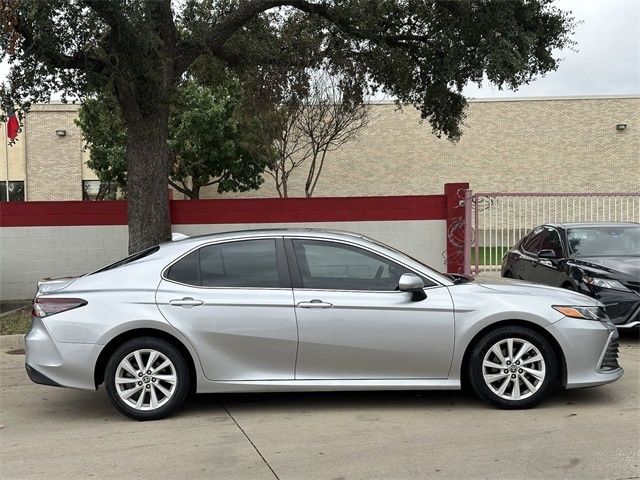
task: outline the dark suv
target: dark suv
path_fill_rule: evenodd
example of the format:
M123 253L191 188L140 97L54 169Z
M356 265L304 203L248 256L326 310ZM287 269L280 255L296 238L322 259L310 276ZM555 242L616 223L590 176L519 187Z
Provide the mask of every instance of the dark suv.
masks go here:
M502 276L571 289L596 298L605 304L608 315L619 328L639 327L640 323L640 223L578 223L572 224L548 224L534 228L511 249L505 253L502 263Z

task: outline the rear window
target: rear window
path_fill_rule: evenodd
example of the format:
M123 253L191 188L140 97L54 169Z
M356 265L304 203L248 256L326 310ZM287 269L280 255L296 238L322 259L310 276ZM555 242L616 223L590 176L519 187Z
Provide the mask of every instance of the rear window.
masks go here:
M152 247L142 250L131 255L123 259L106 266L98 270L89 274L95 274L114 269L133 262L141 259L155 253L159 250L160 246L157 245Z
M190 285L208 287L228 287L251 288L257 287L272 288L280 288L281 282L277 261L276 243L275 239L261 239L257 240L236 241L204 246L179 260L170 267L166 274L167 279Z

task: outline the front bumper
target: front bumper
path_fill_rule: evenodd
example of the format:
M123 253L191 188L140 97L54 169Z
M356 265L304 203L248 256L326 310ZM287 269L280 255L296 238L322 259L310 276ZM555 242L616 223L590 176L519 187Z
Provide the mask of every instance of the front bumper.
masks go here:
M565 357L567 373L566 378L566 388L577 388L595 386L611 383L617 380L623 375L624 371L617 363L617 351L614 359L613 350L617 344L618 334L615 326L611 323L605 324L601 322L565 317L547 328L559 343Z
M583 286L586 290L582 292L597 299L603 303L608 316L618 328L632 328L640 325L640 294L633 291L622 291L618 290Z
M99 352L99 346L94 344L59 342L53 338L42 319L33 316L31 328L25 338L25 366L29 377L35 383L81 389L95 390L95 382L93 376L93 369L89 366L95 366Z

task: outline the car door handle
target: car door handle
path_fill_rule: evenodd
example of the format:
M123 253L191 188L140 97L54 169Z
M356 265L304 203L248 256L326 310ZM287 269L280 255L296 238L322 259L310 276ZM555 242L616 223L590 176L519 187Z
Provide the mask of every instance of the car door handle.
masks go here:
M169 301L169 304L173 306L181 306L187 308L188 308L201 305L204 303L202 300L197 300L190 297L185 297L181 299L173 299Z
M308 302L299 302L296 307L302 308L321 309L325 309L330 308L334 305L332 304L318 299L314 299Z

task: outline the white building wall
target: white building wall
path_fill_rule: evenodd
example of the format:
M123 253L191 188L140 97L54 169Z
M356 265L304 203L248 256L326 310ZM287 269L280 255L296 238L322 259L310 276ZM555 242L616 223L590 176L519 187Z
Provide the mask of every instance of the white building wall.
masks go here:
M37 282L46 277L76 276L96 269L126 256L128 241L127 227L123 225L111 226L0 227L0 300L29 299L35 294ZM410 221L315 222L304 223L218 224L174 225L173 230L190 236L217 232L261 228L320 228L351 231L366 235L396 248L437 269L445 270L443 253L446 248L446 220L416 220Z

